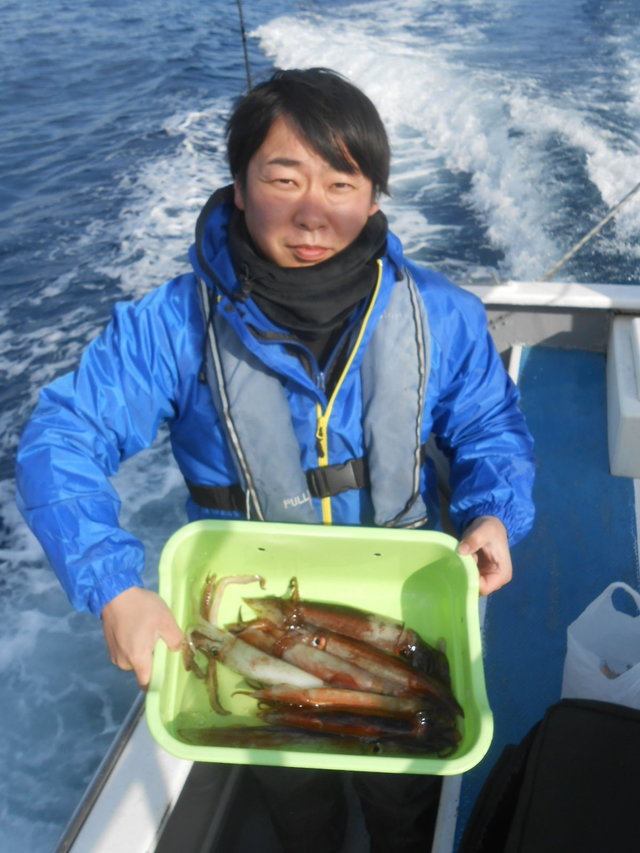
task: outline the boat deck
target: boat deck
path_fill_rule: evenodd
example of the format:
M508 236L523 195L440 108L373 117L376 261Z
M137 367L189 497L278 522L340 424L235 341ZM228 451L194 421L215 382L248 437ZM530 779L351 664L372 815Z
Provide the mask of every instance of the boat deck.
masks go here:
M486 602L483 634L487 691L495 722L494 739L486 758L463 778L455 839L457 844L475 799L488 773L506 744L518 742L560 696L568 626L612 581L623 581L636 588L638 584L637 521L635 503L636 480L610 476L607 443L605 353L532 347L524 349L519 378L523 408L536 441L537 477L535 488L537 519L531 534L513 549L514 581Z

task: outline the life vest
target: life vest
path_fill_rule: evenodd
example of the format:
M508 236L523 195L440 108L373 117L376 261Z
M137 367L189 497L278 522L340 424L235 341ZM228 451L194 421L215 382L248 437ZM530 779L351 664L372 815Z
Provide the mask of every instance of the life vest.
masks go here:
M240 495L233 508L243 509L247 518L278 522L319 523L323 520L311 496L324 497L351 488L370 488L376 527L419 527L427 522L427 510L419 489L423 456L421 425L430 367L430 337L425 305L409 272L405 269L403 278L395 283L388 303L373 332L360 365L364 442L367 452L366 458L304 472L300 463L300 445L293 428L287 396L278 375L268 369L244 343L212 303L215 298L202 280L198 280L206 331L206 376L216 410L221 419L240 484L231 488L188 485L197 504L220 509L220 493ZM362 320L363 329L370 312Z

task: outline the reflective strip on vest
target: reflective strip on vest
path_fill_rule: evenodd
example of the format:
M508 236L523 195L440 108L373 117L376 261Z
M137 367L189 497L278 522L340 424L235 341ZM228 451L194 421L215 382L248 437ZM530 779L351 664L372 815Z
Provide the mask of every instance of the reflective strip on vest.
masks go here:
M430 363L429 329L425 306L409 273L405 271L404 278L394 285L389 301L370 339L360 367L364 440L367 455L375 525L392 527L421 527L427 520L426 507L420 493L420 478L422 462L421 427ZM322 518L309 493L305 473L300 464L300 446L292 425L288 401L281 381L244 345L228 322L215 311L210 310L210 294L204 282L200 281L200 291L207 332L206 373L215 408L223 424L240 483L246 494L246 517L277 522L322 523Z

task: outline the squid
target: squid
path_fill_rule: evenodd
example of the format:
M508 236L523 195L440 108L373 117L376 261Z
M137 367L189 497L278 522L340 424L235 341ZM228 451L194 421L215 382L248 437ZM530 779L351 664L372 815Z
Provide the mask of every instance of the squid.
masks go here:
M243 640L213 626L203 625L188 632L187 643L189 651L197 649L202 651L208 656L223 663L245 678L265 684L288 684L300 687L320 687L323 683L321 679L287 662L266 654ZM191 658L191 668L195 668Z
M230 747L283 750L323 752L334 754L402 756L418 754L422 755L427 752L450 753L455 747L455 743L451 744L451 739L442 738L441 744L433 741L434 745L427 747L419 742L413 742L409 739L348 737L321 732L283 726L261 725L236 725L204 728L182 728L177 730L177 735L183 742L197 746Z
M203 619L216 627L218 623L219 609L221 604L222 596L226 587L232 584L246 584L255 582L259 583L261 588L265 588L265 580L262 576L257 574L251 575L240 575L226 576L218 580L217 575L213 574L207 577L200 601L200 614Z
M391 655L403 659L411 664L413 668L450 686L450 675L447 657L443 651L425 642L414 630L409 628L402 622L348 605L334 604L300 599L296 578L290 584L292 592L290 600L272 596L243 599L259 617L266 618L280 627L291 628L302 624L311 625L359 640Z
M346 660L305 642L302 633L295 631L287 631L274 625L267 620L256 620L256 623L249 623L236 634L237 638L256 647L267 654L283 660L301 669L314 674L324 683L332 686L376 693L387 693L393 690L394 684Z
M429 730L429 723L426 715L420 712L411 718L359 715L337 711L318 712L310 709L280 708L260 711L257 716L268 724L281 725L332 734L339 734L346 737L371 738L391 737L398 738L425 739Z
M299 625L288 630L279 627L266 618L261 618L245 624L227 626L243 639L270 654L278 656L301 668L314 673L326 683L335 686L399 697L410 697L415 695L441 705L454 715L463 714L463 710L449 689L434 679L415 670L405 661L358 640L329 631Z
M354 738L377 742L383 746L386 740L394 742L398 751L410 751L411 747L424 752L435 752L441 754L448 754L455 749L461 737L456 729L437 720L432 722L428 714L420 711L411 718L403 718L384 716L365 716L331 711L321 712L307 709L279 708L261 712L257 715L268 724L278 727L282 726L330 735L340 735L345 739Z
M402 658L397 657L359 640L327 630L306 631L302 628L304 635L304 641L380 676L387 683L395 685L387 691L394 695L402 696L417 695L443 705L453 714L463 715L463 710L449 689L436 679L415 669Z
M247 693L258 701L259 706L270 706L289 705L300 708L329 709L362 714L385 714L397 716L411 716L423 710L424 702L418 697L395 697L354 690L328 687L308 688L303 689L290 687L286 685L278 685L255 690Z
M300 599L296 579L292 579L290 599L269 596L243 599L256 612L256 618L221 627L217 625L224 590L232 583L259 583L264 589L264 581L260 575L238 575L219 579L214 575L208 577L200 600L197 622L186 632L183 653L185 667L206 682L211 707L220 714L228 714L218 699L217 666L218 661L245 678L250 689L236 691L256 700L258 726L222 727L213 731L183 730L186 742L254 745L275 748L278 743L302 749L313 740L334 751L368 754L442 753L454 750L460 738L454 719L464 711L451 692L446 655L424 642L401 622L351 607ZM421 656L428 664L415 667Z
M284 684L294 685L301 688L318 687L323 685L323 681L314 675L262 651L234 636L213 626L204 623L187 631L183 652L183 658L186 669L194 672L197 677L205 680L211 706L217 713L228 714L219 701L216 670L216 663L221 662L249 681L267 685ZM196 662L196 651L202 651L207 658L207 666L205 671Z

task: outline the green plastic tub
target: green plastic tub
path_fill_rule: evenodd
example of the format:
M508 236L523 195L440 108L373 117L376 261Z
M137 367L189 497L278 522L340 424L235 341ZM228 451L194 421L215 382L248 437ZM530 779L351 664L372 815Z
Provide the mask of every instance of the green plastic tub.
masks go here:
M201 746L182 742L178 730L257 724L255 700L237 691L247 688L242 677L218 665L221 703L231 714L222 717L211 710L204 682L185 670L181 654L169 651L162 641L155 648L152 678L146 700L146 714L151 734L164 749L181 758L196 761L400 773L459 774L475 766L487 752L493 734L493 720L486 696L479 625L477 569L472 559L456 554L456 540L445 534L423 531L225 521L202 521L188 524L171 537L162 552L159 569L160 592L184 630L192 623L195 609L207 575L260 574L267 580L264 593L258 585L231 585L225 590L219 624L237 621L240 607L246 619L253 616L242 597L286 594L291 577L298 578L301 597L349 604L404 621L430 643L444 640L450 664L454 692L465 713L459 720L461 740L455 753L446 759L428 755L398 756L328 752L296 745L282 749L229 746Z

